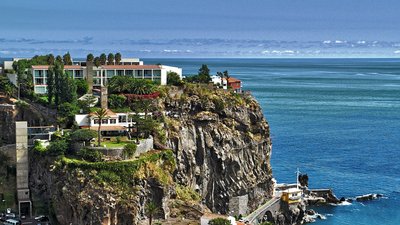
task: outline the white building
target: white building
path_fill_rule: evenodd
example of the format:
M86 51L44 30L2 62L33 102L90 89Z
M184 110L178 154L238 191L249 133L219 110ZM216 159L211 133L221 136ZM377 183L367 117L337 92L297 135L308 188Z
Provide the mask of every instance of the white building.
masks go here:
M122 132L127 131L129 127L133 127L133 123L131 118L129 117L134 113L115 113L108 109L107 110L107 118L102 120L101 128L100 126L101 131L113 131ZM85 129L98 130L99 126L99 122L100 122L93 113L89 114L79 114L75 115L75 120L79 127Z
M98 87L106 85L109 79L115 76L130 76L139 79L147 79L158 82L162 85L167 85L167 74L170 72L175 72L182 78L182 68L162 65L143 65L143 62L138 59L122 59L120 65L102 65L98 67L93 66L93 86ZM34 93L43 94L47 93L47 82L49 65L38 65L36 66L32 66L32 70L34 89ZM85 62L75 62L74 65L65 65L64 69L73 79L87 79L88 75L88 69Z

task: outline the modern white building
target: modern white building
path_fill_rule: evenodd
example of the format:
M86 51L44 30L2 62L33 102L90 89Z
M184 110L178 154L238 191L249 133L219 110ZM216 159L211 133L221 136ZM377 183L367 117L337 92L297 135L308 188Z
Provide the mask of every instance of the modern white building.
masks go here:
M121 132L128 131L129 127L133 127L134 123L132 120L131 116L136 114L132 112L128 113L116 113L107 108L107 118L102 120L102 123L100 128L102 132L109 132L114 131ZM98 130L100 121L97 119L94 113L88 114L75 114L75 121L81 129L85 129ZM139 116L144 116L144 113L140 113Z
M109 79L115 76L130 76L139 79L147 79L158 82L162 85L167 85L167 74L170 72L176 72L182 79L182 68L162 65L143 65L143 62L136 58L132 59L122 59L120 65L102 65L98 67L92 66L93 84L94 87L100 87L106 85ZM47 84L49 65L38 65L36 66L32 66L32 70L34 89L34 93L43 94L47 93ZM76 62L71 65L65 65L63 70L75 79L87 79L89 70L85 62Z

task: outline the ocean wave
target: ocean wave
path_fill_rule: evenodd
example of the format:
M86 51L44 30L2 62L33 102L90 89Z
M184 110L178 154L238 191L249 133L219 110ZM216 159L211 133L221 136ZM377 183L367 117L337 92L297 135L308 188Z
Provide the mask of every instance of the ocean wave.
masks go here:
M333 203L330 203L330 205L335 206L347 206L352 205L352 203L347 201L343 201L343 202L337 204Z

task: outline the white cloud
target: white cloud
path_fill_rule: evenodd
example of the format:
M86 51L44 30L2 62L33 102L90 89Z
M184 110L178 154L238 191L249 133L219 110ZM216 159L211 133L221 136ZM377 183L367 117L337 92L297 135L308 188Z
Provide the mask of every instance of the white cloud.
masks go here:
M396 50L395 52L394 50L394 54L400 54L400 50Z

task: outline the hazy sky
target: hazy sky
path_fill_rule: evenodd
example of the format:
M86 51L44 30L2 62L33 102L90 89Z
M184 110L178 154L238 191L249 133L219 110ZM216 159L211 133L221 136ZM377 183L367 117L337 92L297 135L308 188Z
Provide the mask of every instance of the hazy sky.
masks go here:
M124 0L115 1L95 0L41 0L37 1L27 0L0 0L0 57L28 56L46 53L60 54L68 51L77 56L84 56L89 52L99 53L120 51L124 55L142 57L306 57L334 56L343 57L393 57L400 56L400 0L394 0L261 0L202 0L198 1L182 0L148 0L144 1Z

